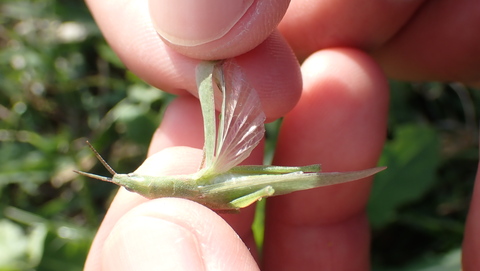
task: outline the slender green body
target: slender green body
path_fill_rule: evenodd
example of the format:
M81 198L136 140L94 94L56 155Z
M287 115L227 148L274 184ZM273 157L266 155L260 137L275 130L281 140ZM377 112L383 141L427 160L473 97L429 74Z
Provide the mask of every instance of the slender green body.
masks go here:
M236 210L247 206L265 197L287 194L287 193L347 182L370 176L384 169L380 167L360 171L323 173L317 172L305 172L301 170L319 169L319 164L305 167L266 167L265 173L257 174L263 166L235 167L229 172L214 175L205 180L203 174L198 174L167 176L156 176L140 175L135 173L123 174L116 174L111 178L104 177L84 172L78 172L90 177L104 180L122 186L147 198L172 197L179 197L195 201L212 209L221 210ZM205 185L197 185L201 182L209 183Z
M386 168L382 167L350 172L343 172L321 173L320 165L314 165L299 167L264 166L238 166L258 144L263 137L265 116L261 108L260 101L254 89L249 86L238 66L232 60L218 63L206 62L200 65L197 72L197 82L203 117L205 134L204 155L201 170L194 174L188 175L164 176L147 176L134 173L126 174L117 174L101 157L91 145L90 146L104 166L113 174L112 178L79 171L77 173L93 178L114 183L148 198L171 197L179 197L192 200L216 210L238 210L266 197L324 186L337 184L365 178ZM215 92L222 95L220 118L218 132L215 122Z

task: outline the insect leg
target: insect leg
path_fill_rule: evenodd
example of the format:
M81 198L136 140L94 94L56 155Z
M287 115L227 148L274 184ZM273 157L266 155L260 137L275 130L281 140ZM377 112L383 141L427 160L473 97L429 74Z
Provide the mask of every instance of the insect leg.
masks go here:
M248 206L252 204L257 201L261 200L263 198L268 197L273 195L275 191L272 186L267 186L263 188L254 192L238 198L230 202L231 205L235 208L243 208Z

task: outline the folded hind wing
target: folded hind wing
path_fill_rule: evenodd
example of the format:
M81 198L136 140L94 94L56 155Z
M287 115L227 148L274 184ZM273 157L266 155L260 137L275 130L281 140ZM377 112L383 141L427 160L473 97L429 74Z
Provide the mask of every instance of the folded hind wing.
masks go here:
M223 95L223 99L219 125L218 129L215 155L212 167L213 171L219 173L227 171L240 163L249 156L252 150L257 146L264 136L265 130L264 126L265 116L256 90L247 83L244 73L234 60L228 60L216 65L214 73L214 82L216 82Z

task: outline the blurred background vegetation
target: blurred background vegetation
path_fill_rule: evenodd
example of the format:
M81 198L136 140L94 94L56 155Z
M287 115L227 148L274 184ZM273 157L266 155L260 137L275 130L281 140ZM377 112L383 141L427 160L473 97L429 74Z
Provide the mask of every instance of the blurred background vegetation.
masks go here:
M130 172L140 165L145 157L150 138L161 119L161 112L172 97L147 85L126 69L106 43L82 1L28 0L1 0L0 5L0 255L0 270L81 270L93 237L117 188L112 185L84 179L71 171L76 169L108 175L84 144L88 138L118 172ZM435 82L416 84L392 81L388 140L380 164L389 166L388 171L377 176L369 207L369 214L373 229L372 256L375 270L459 270L461 244L478 158L478 123L480 100L480 94L459 84L440 84ZM268 136L274 139L278 124L268 126Z

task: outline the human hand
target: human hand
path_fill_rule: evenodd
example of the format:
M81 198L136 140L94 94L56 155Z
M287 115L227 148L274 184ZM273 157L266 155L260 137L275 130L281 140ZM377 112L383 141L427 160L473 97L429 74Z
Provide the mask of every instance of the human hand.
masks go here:
M369 6L368 13L349 7L347 2L317 3L300 17L306 20L295 20L291 12L302 11L303 1L295 1L279 27L300 58L319 50L303 64L303 96L294 110L286 116L280 136L274 164L283 165L298 165L321 163L325 171L362 169L374 166L382 147L385 130L388 93L385 79L377 64L366 54L356 49L327 49L336 46L348 46L375 52L376 59L388 69L389 75L401 78L420 74L426 78L460 79L475 67L464 65L452 66L450 72L438 73L427 60L420 63L426 72L408 74L408 62L401 67L393 66L395 54L403 47L392 42L386 45L385 41L395 37L398 29L410 23L409 16L419 9L419 2L412 2L400 8L395 3L391 9L380 3ZM223 266L248 270L256 268L253 258L225 222L203 207L181 199L160 199L149 201L121 190L112 205L97 235L86 266L87 270L97 269L101 266L119 269L114 263L126 269L154 266L183 267L190 271L196 266ZM267 206L266 234L263 255L264 269L286 270L294 266L298 269L344 269L367 270L369 266L369 246L368 223L364 212L370 185L367 180L334 186L269 199ZM150 83L165 90L180 94L186 90L194 92L194 68L199 61L177 53L158 38L149 21L146 1L124 1L122 5L101 1L90 1L90 6L110 43L130 69ZM298 68L286 42L275 32L256 48L237 58L252 85L257 89L268 118L274 119L285 114L295 105L300 94L301 84ZM203 138L195 136L202 133L201 118L197 100L187 96L180 96L169 108L152 142L150 154L163 150L156 158L155 174L191 173L197 169L200 152L190 149L166 148L179 145L202 148ZM215 41L216 47L225 48L217 52L207 45L188 47L175 46L175 49L199 58L234 57L247 47L234 48L238 43L230 44L226 36ZM256 258L250 228L254 209L246 208L238 215L222 215L240 236ZM239 43L253 44L266 32L259 20ZM277 6L273 5L262 14L276 18L282 13L284 2L274 1ZM263 154L258 148L249 159L248 164L261 163ZM342 14L336 22L327 16L317 16L329 10L334 14ZM412 45L419 41L414 38L398 38L403 44ZM322 35L324 29L337 29L336 35ZM196 240L189 250L181 240ZM305 36L291 38L295 29ZM455 49L450 57L462 57ZM357 18L343 22L343 18ZM311 38L318 36L322 42ZM468 77L468 81L479 80Z
M252 270L256 269L256 263L243 242L229 225L221 218L208 208L187 200L175 198L163 198L152 200L148 200L136 194L129 192L122 188L114 200L98 232L89 254L85 270L230 270ZM201 161L202 150L186 147L171 147L163 150L151 156L136 172L144 175L173 174L188 174L196 171ZM237 225L249 222L237 221ZM239 220L232 215L233 220Z

